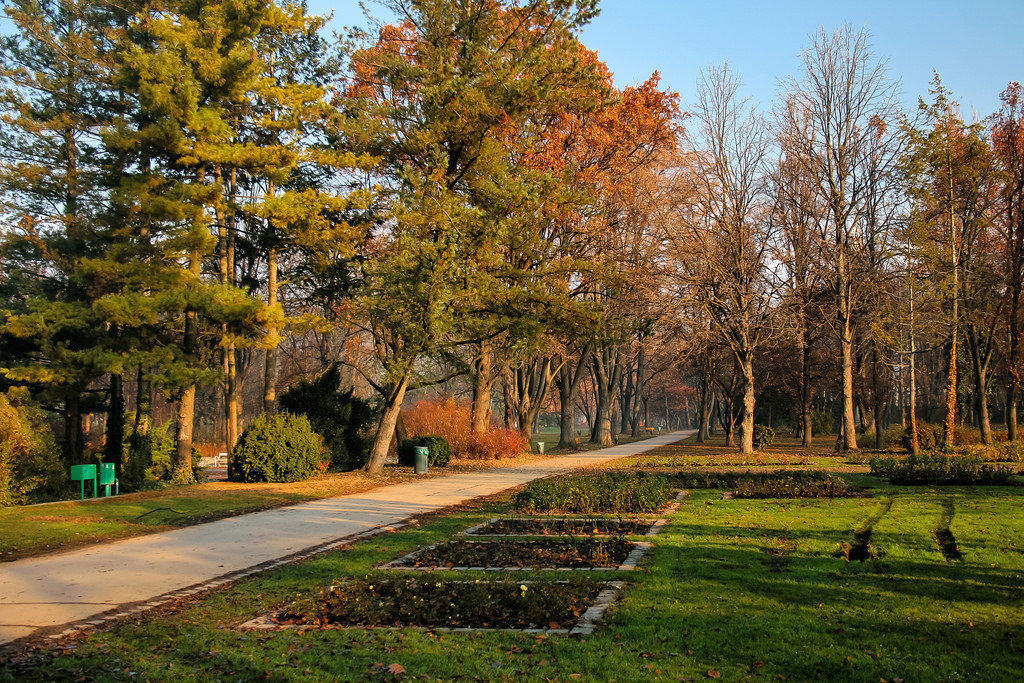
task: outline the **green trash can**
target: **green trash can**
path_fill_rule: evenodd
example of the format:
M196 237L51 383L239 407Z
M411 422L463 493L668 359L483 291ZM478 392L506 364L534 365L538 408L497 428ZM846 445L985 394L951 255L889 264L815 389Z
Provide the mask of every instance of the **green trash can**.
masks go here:
M415 451L414 470L415 474L425 474L428 470L428 461L429 451L428 447L422 446L416 446Z
M114 463L99 463L98 482L98 487L106 487L104 496L109 497L111 494L111 486L115 485L116 481L115 474L115 468Z

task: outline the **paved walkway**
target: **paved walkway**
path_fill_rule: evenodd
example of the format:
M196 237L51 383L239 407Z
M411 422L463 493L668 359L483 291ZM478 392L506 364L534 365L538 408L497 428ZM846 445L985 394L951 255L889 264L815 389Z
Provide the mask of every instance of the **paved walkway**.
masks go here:
M685 438L691 432L673 432L634 443L562 456L516 468L503 468L434 478L381 488L367 493L331 498L245 515L171 531L102 544L65 553L0 564L0 645L28 636L71 632L106 619L143 611L168 600L209 589L232 580L323 551L431 511L495 493L540 477L643 452Z

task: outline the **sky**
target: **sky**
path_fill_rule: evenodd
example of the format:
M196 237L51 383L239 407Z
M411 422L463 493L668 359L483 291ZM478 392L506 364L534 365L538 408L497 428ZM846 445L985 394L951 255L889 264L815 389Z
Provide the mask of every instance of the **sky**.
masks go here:
M730 70L742 79L744 92L763 110L770 110L777 99L781 81L800 74L800 55L820 26L830 32L845 24L868 31L874 55L886 61L890 76L902 82L902 99L908 112L916 106L919 98L929 99L928 88L937 70L967 120L986 117L999 109L999 95L1011 81L1024 81L1024 0L956 0L859 0L835 1L733 0L601 0L601 15L582 32L581 41L597 52L613 72L617 87L637 84L658 70L664 87L679 92L684 109L693 100L699 74L710 65L728 62ZM335 13L331 27L354 26L368 27L356 0L309 0L310 11L319 14ZM372 14L384 18L384 12L370 0L367 4Z

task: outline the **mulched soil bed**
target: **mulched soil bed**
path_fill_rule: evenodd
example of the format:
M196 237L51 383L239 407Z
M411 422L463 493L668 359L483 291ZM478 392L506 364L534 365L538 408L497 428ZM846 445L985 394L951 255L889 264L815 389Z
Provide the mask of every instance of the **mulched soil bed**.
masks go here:
M488 536L508 535L513 536L541 536L550 535L573 536L609 536L632 535L651 535L657 531L657 523L652 525L652 520L600 518L596 519L542 518L499 518L466 530L465 535Z
M355 580L332 586L317 598L297 601L283 610L273 621L274 626L335 626L346 627L365 626L461 628L567 629L573 627L585 613L590 622L598 618L600 610L590 607L611 584L583 577L567 581L537 582L470 582L419 580ZM611 602L609 595L603 603Z
M477 541L461 540L438 543L405 556L382 567L387 569L400 568L513 568L536 568L547 567L570 568L613 568L623 564L637 545L619 538L603 539L578 538L562 540L546 539L531 541Z

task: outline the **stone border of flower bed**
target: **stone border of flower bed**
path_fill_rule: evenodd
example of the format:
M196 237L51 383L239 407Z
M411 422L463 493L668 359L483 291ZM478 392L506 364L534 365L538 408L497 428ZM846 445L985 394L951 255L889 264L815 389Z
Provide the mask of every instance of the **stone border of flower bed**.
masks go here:
M677 511L680 506L682 501L689 495L689 490L679 490L675 497L659 514L663 515L667 515Z
M441 541L418 549L378 567L379 570L422 571L631 571L636 569L639 561L651 546L650 542L631 542L634 548L618 567L563 567L557 566L523 567L516 566L506 567L462 566L447 567L402 566L406 563L413 562L420 553L432 550L448 541Z
M523 517L511 517L493 518L458 533L463 536L513 538L531 538L538 537L551 538L579 536L584 536L588 538L611 538L616 534L582 534L560 533L512 534L496 533L480 533L481 530L492 524L503 521L516 520L534 520L597 523L610 520L620 522L645 522L650 520L632 518L628 519L608 518L545 517L539 516L525 516ZM633 536L652 537L657 535L663 526L668 523L666 518L654 520L644 533L628 534L620 534L624 536Z
M314 626L302 624L279 624L274 619L275 615L282 612L283 608L236 626L233 630L252 631L267 631L290 630L302 631L341 630L404 630L408 629L441 632L480 632L484 631L505 632L516 632L543 635L590 635L625 583L621 581L606 581L602 590L598 593L590 607L581 614L577 622L570 628L545 629L539 628L450 627L418 626L342 626L334 625ZM535 581L524 581L531 586ZM568 583L563 580L555 583Z

